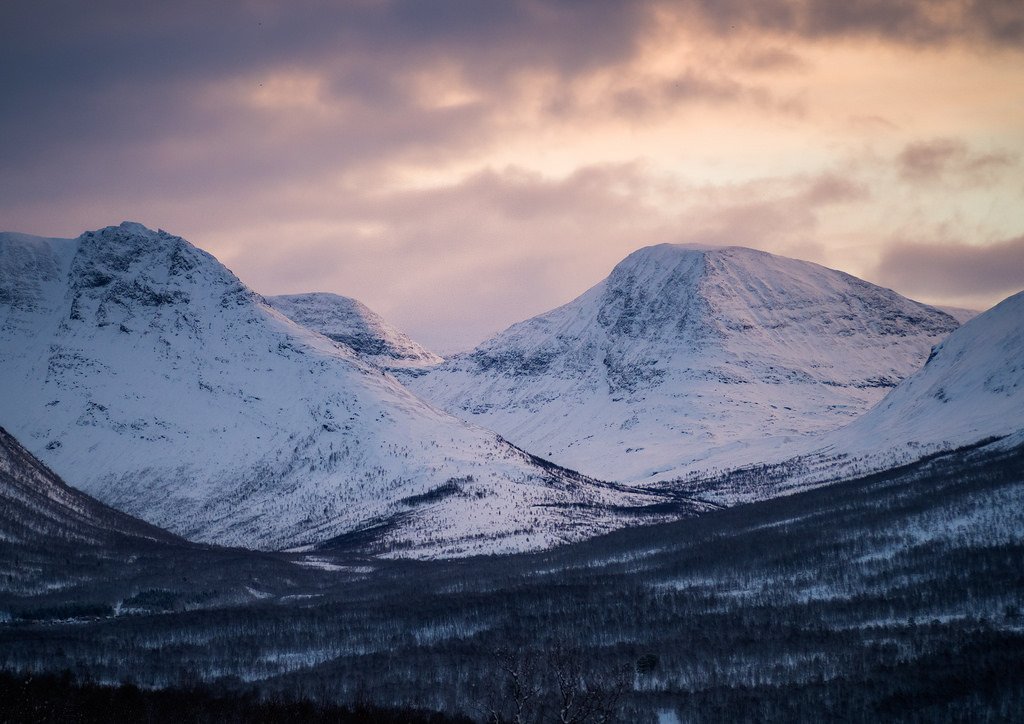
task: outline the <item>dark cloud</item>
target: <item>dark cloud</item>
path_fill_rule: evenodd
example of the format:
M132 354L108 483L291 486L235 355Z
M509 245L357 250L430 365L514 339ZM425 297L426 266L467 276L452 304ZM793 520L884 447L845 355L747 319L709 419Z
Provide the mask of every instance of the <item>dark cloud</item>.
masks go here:
M826 173L810 180L805 189L798 197L809 206L814 207L865 200L871 195L865 185L854 181L850 178L833 173Z
M938 139L930 141L914 143L907 145L897 158L901 175L908 180L931 180L942 175L951 163L963 159L968 153L967 145L960 139Z
M64 197L125 200L144 189L186 202L197 191L229 195L248 185L264 186L418 154L427 157L472 148L498 132L494 121L513 94L507 85L524 72L540 69L565 78L631 57L653 18L644 3L596 2L477 2L473 0L415 0L330 3L314 0L284 2L25 2L17 0L0 4L0 91L6 110L0 117L0 196L6 204L30 204ZM312 74L324 81L318 92L326 111L319 115L303 107L252 108L243 98L283 74ZM411 79L446 67L480 96L477 102L456 108L433 107Z
M1003 152L989 153L974 153L962 139L952 138L941 138L908 144L897 157L899 173L904 180L912 182L929 182L941 180L948 175L956 175L974 181L985 181L994 173L1014 165L1017 161L1013 154Z
M236 2L139 3L135 2L21 2L13 0L0 8L0 57L6 69L2 83L5 98L43 105L78 88L105 89L130 85L140 91L161 90L177 81L209 80L282 67L311 67L335 69L347 92L374 94L394 75L444 59L460 64L471 78L490 84L501 83L507 76L532 68L552 68L567 76L628 57L651 20L644 3L513 2L483 3L472 0L417 0L331 3L309 0L276 3Z
M724 35L751 30L776 33L807 39L875 38L898 44L937 45L958 42L971 44L1016 46L1024 43L1024 5L1017 0L842 0L694 0L674 6L683 13L706 24L717 33Z
M545 109L570 121L596 110L572 99L571 79L632 60L667 16L675 11L724 36L740 32L797 37L876 36L888 41L1008 43L1019 36L1024 4L1013 2L911 2L907 0L760 0L691 0L682 3L561 0L369 0L335 3L321 0L146 3L129 1L11 0L0 4L0 91L6 110L0 117L0 195L9 203L35 203L62 196L122 195L142 187L173 196L204 186L207 192L226 193L235 185L272 183L401 156L473 147L499 137L498 121L516 101L515 80L534 70L561 80ZM687 103L745 103L763 109L800 114L802 104L720 73L693 68L668 81L660 79L612 89L603 108L595 109L637 119ZM330 119L312 117L306 109L252 109L227 89L255 88L282 72L315 72L324 78L323 102L346 111ZM408 82L411 75L447 67L478 96L476 105L455 110L427 107ZM739 65L774 69L799 63L793 50L759 37ZM206 147L189 155L176 149Z
M1008 295L1024 289L1024 235L997 243L981 246L958 243L905 242L893 244L887 247L873 277L905 293L940 299L967 298L974 296L990 297L995 294Z
M691 68L669 79L649 80L638 82L617 90L609 95L606 106L611 113L617 116L634 120L645 120L652 116L679 108L684 105L699 104L723 105L728 104L745 104L761 109L786 114L801 114L805 110L800 100L791 98L778 98L765 87L741 82L726 75L714 75L700 72Z

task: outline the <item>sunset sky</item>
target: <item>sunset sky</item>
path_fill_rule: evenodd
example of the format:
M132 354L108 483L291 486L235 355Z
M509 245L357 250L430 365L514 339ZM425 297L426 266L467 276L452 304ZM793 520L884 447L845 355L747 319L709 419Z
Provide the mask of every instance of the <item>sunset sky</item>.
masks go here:
M615 263L637 247L662 242L738 244L822 263L930 302L983 309L1024 287L1024 1L804 0L640 2L501 0L144 2L6 1L0 4L0 229L63 237L130 219L180 235L211 252L262 294L329 290L360 299L420 341L444 352L469 346L502 327L568 301L604 277Z

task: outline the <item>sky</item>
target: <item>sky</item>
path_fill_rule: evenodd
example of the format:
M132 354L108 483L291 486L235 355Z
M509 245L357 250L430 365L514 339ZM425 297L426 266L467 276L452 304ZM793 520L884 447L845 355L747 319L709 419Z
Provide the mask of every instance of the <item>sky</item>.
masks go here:
M1024 287L1024 4L1018 0L564 0L327 0L111 1L3 0L0 14L0 229L64 237L131 219L184 237L215 255L253 288L265 294L329 291L356 297L429 347L445 352L467 348L506 326L569 301L607 275L616 262L639 247L662 242L742 245L825 264L930 303L984 309Z

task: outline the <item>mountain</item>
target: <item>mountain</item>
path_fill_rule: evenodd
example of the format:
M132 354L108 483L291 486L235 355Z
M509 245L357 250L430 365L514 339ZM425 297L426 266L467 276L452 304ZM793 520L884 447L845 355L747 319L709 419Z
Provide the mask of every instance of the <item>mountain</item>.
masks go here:
M600 484L532 457L488 431L466 424L415 397L387 373L358 359L351 349L287 320L212 257L179 237L128 222L70 239L48 239L17 234L0 234L0 423L65 480L109 505L192 540L267 549L313 545L368 528L384 549L411 555L469 554L540 547L666 516L665 498Z
M872 409L842 428L807 439L790 449L791 457L780 462L753 465L718 475L693 474L680 479L656 483L652 489L666 489L726 506L766 499L859 476L897 470L938 456L965 453L980 449L983 455L999 455L1001 450L1024 450L1024 292L1020 292L967 322L934 348L924 367L903 381Z
M435 365L444 361L441 357L427 350L387 323L383 318L355 299L330 293L307 293L303 294L271 296L266 299L273 307L290 319L354 350L360 358L385 368L415 368Z
M936 347L922 369L904 381L865 415L827 437L826 454L840 453L851 458L867 457L880 461L872 466L878 468L931 453L953 449L996 437L1024 438L1024 292L1020 292L967 322Z
M0 497L3 512L0 516L0 538L8 545L42 544L51 545L54 540L74 544L122 543L129 538L168 543L183 543L181 538L108 507L69 486L23 447L4 429L0 426Z
M740 247L706 248L665 244L641 249L620 262L606 279L563 307L515 325L466 354L454 357L420 377L405 380L413 390L453 413L493 429L516 444L563 465L603 479L638 482L670 479L692 470L723 468L787 457L789 448L806 438L842 426L880 400L885 393L923 364L931 347L959 325L950 315L849 275L813 264Z
M936 306L937 309L953 317L961 325L972 319L981 313L977 310L958 307L944 306Z
M308 556L282 555L198 545L107 506L68 485L4 430L0 430L0 558L0 625L12 617L32 622L110 618L166 611L195 611L213 607L236 606L275 596L284 597L299 589L306 593L332 585L332 581L320 581L316 574L322 560Z

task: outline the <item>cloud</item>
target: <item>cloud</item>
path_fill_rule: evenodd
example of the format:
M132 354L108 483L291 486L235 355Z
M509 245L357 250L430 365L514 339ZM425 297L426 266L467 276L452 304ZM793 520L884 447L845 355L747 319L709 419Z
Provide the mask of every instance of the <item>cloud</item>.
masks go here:
M821 261L821 242L816 237L820 229L821 217L832 209L870 200L870 192L863 183L831 171L818 174L762 178L739 184L705 186L689 191L694 201L685 206L679 234L672 240L708 244L749 246L787 255L807 256L809 250L813 250L815 258Z
M596 2L585 4L523 2L481 3L468 0L328 3L307 0L285 3L183 3L75 2L34 3L14 1L0 5L0 66L12 71L0 74L0 92L9 111L0 116L0 159L8 171L24 171L21 181L2 188L7 198L46 194L46 184L65 170L96 172L115 166L122 176L158 176L167 172L149 153L160 144L182 144L204 138L215 153L236 150L234 157L192 167L207 173L239 164L239 178L261 173L308 172L305 166L273 145L317 145L314 155L339 166L364 156L402 153L410 148L457 144L493 130L489 124L510 84L523 73L540 68L566 78L631 57L651 16L640 3ZM340 111L334 118L306 118L306 109L287 106L251 108L236 91L240 86L254 91L287 73L319 75L323 106ZM412 79L440 68L453 68L466 85L484 90L490 104L446 113L428 104ZM160 180L164 186L188 185L175 177Z
M615 90L609 94L606 106L613 114L634 120L645 119L689 104L712 105L741 104L767 111L799 115L806 111L801 100L790 98L779 98L764 86L741 82L725 74L712 75L690 68L669 78L642 79Z
M829 0L694 0L676 6L682 14L700 21L720 35L749 31L769 32L811 40L823 40L843 38L874 38L901 45L936 46L957 42L972 45L996 45L1015 46L1024 41L1024 6L1015 0L847 0L840 2Z
M983 182L991 179L994 174L1016 164L1016 156L1006 152L984 153L974 153L962 139L952 138L940 138L908 144L897 157L897 165L900 175L905 181L921 183L939 181L950 175L955 175L974 182Z
M827 205L859 201L869 198L870 194L868 188L862 183L856 182L850 178L833 172L829 172L810 179L802 193L797 196L798 200L812 207L819 207Z
M825 254L815 236L821 213L870 198L865 186L835 172L768 179L730 186L687 186L654 172L641 163L587 165L561 177L552 177L515 167L481 170L445 186L386 191L354 188L335 199L337 217L348 222L303 222L301 213L294 216L287 237L277 227L263 232L258 221L243 234L245 242L236 246L228 264L260 292L279 293L324 290L356 296L427 344L445 348L469 346L512 323L565 303L607 275L615 264L638 247L665 242L735 244L800 256ZM314 209L321 203L314 198L308 201Z
M796 117L807 111L803 97L770 88L772 74L789 73L802 62L794 40L875 36L897 45L925 37L976 44L1009 43L1016 35L1020 3L854 0L838 3L815 0L691 0L683 3L558 0L510 0L493 4L468 0L392 0L328 3L317 0L144 3L116 0L96 2L14 0L0 4L0 66L13 70L0 76L0 91L8 111L0 116L0 195L10 203L42 203L66 196L124 198L147 188L186 204L193 189L228 195L248 185L260 186L412 158L422 162L501 143L510 119L521 117L530 106L531 84L541 77L553 87L532 122L539 125L554 118L586 129L609 115L640 123L689 103L699 108L740 105ZM712 50L673 69L644 74L635 68L656 38L669 45L701 47L703 31L730 39L743 32L735 67L716 63ZM578 86L600 73L622 79L595 102L578 98ZM729 68L757 73L758 83L730 74ZM695 23L674 26L672 16ZM301 84L288 91L286 78Z
M883 283L912 294L939 299L982 297L991 300L994 295L1006 296L1024 289L1024 235L984 246L959 243L927 242L900 242L889 245L885 250L873 276Z
M658 243L672 237L672 226L652 198L665 192L641 165L625 164L587 166L562 177L548 177L518 168L485 169L447 186L399 190L355 189L337 199L338 217L348 222L293 218L289 226L263 230L257 224L239 233L244 240L227 255L214 244L209 246L259 292L274 293L327 290L356 296L429 345L448 347L474 344L502 327L565 302L606 275L613 265L638 246Z
M1021 39L1022 3L963 0L635 0L354 0L350 2L243 0L148 3L131 0L0 2L0 92L0 211L1 225L58 236L131 218L172 230L211 248L263 292L285 292L319 287L359 296L430 341L458 333L464 341L561 302L600 278L636 246L666 241L738 243L832 262L829 244L842 234L886 240L909 206L886 200L895 175L914 185L903 194L969 215L992 208L993 181L1006 181L1017 157L1005 150L984 151L983 137L1013 148L1020 134L991 126L1017 85L1006 70ZM954 91L992 74L971 114L947 114L958 94L921 107L904 87L932 76L939 49L952 46ZM841 166L850 155L892 153L852 146L875 142L885 132L884 144L912 142L897 159L848 171ZM1010 203L977 225L1006 237L1018 232ZM956 206L951 184L974 183L973 196ZM894 57L913 66L894 81L887 65ZM947 128L953 139L926 139L919 128Z
M738 65L747 70L772 73L780 71L797 71L806 69L809 65L799 54L788 48L773 46L745 50L738 56Z

